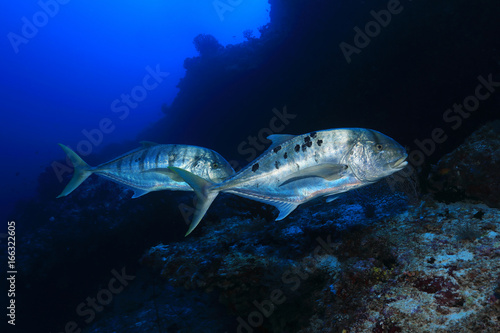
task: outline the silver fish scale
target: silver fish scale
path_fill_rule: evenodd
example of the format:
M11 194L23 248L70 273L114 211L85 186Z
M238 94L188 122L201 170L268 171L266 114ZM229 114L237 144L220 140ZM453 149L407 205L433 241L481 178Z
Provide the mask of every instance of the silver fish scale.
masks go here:
M273 135L268 138L274 143L258 158L235 175L218 184L212 184L181 169L175 169L176 173L194 187L199 200L192 221L186 235L192 232L200 222L213 201L220 192L231 193L254 200L273 205L280 211L276 220L282 220L301 204L315 198L328 196L327 203L335 199L338 194L372 183L405 167L407 155L405 149L392 139L377 131L359 128L344 128L319 131L297 136L287 135Z
M199 147L183 145L156 145L146 148L139 148L117 158L98 166L94 169L94 173L131 187L141 189L146 191L169 190L179 190L192 191L191 187L180 179L174 180L170 177L174 174L168 169L169 165L187 170L204 178L219 182L233 174L232 170L228 163L217 153L209 149Z
M236 194L257 200L261 199L267 201L285 201L301 203L324 194L331 194L337 188L336 193L344 192L360 183L348 170L341 179L334 182L319 178L310 178L306 180L299 180L291 184L280 186L283 181L292 174L306 168L325 163L334 164L347 164L346 159L360 134L349 130L338 129L334 131L328 130L313 132L297 136L278 145L274 145L238 174L228 179L218 188L223 191Z

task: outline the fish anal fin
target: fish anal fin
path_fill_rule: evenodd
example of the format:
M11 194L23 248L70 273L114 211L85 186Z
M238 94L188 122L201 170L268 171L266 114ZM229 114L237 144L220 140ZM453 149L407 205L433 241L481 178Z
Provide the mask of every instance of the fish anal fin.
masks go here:
M287 216L301 204L299 203L284 201L276 198L272 198L260 195L254 192L246 190L238 189L239 190L231 189L230 192L249 199L257 201L274 206L279 210L279 214L275 221L284 219Z
M347 165L343 164L332 164L324 163L313 166L301 169L291 174L284 178L282 183L278 186L282 186L292 182L312 177L319 177L324 179L328 181L337 180L343 176L344 172L347 168Z
M294 210L298 207L298 204L287 202L281 202L277 203L273 203L274 206L278 209L279 209L279 214L275 221L277 221L281 220L285 218Z

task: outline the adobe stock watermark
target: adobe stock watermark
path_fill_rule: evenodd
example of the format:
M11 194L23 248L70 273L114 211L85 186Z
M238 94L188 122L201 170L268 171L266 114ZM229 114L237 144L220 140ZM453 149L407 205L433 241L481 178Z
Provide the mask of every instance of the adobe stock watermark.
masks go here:
M271 291L268 298L260 301L254 300L252 303L256 310L249 313L246 319L239 317L237 319L238 324L237 333L252 333L257 328L261 326L264 322L265 318L269 318L274 312L278 306L286 302L287 298L285 294L285 289L295 292L300 288L301 284L305 281L317 270L320 257L326 254L333 255L334 244L332 242L331 235L327 235L326 241L320 237L315 238L318 244L311 255L304 258L299 265L285 271L281 276L281 280L284 284L282 288L278 288Z
M269 135L276 134L283 132L287 125L289 125L291 120L295 119L298 115L287 112L287 106L284 106L281 112L276 108L271 109L274 116L269 120L268 126L260 129L256 135L249 135L246 140L243 141L238 144L237 149L238 153L243 156L246 156L245 161L250 162L256 158L259 154L265 150L269 142L267 138ZM192 205L188 205L184 203L179 204L178 208L182 215L185 223L189 226L191 218L195 211L197 197L194 196ZM232 160L228 162L230 163L234 170L238 171L241 167L238 161Z
M381 33L382 29L387 27L391 22L393 16L401 13L404 9L399 0L389 0L386 8L378 11L371 10L370 14L374 19L369 21L364 25L363 31L360 27L356 26L353 29L355 33L353 40L353 45L346 42L341 42L339 45L343 55L349 65L352 61L351 58L353 54L358 54L370 44L372 39L377 37Z
M140 102L145 100L150 92L158 87L170 73L161 71L159 63L155 68L148 66L144 69L147 73L143 78L141 84L134 86L129 93L124 93L110 103L110 111L121 121L127 119L131 110L137 108ZM106 134L111 134L116 128L116 118L114 122L111 118L105 117L100 120L95 128L87 129L83 129L81 132L84 138L77 143L76 152L83 157L90 155L94 148L102 144ZM50 163L57 177L59 182L63 182L63 174L73 172L73 166L67 157L65 165L56 161Z
M220 20L220 21L224 21L224 15L228 12L233 12L236 7L240 6L243 2L243 0L213 0L212 4Z
M488 99L500 86L500 81L493 81L493 74L488 74L486 78L481 75L477 77L478 83L475 88L474 93L464 98L461 103L454 103L452 108L447 109L443 114L443 120L446 124L450 124L451 130L456 130L462 126L464 120L470 117L472 113L478 110L480 103ZM408 161L415 167L421 166L425 161L426 157L430 157L436 150L436 145L444 143L449 138L445 130L440 127L436 127L431 132L429 137L422 140L417 139L413 140L417 148L409 152Z
M97 313L102 312L105 306L110 305L116 295L120 294L129 283L135 279L135 275L128 275L125 271L125 266L119 273L116 269L111 270L112 278L108 281L107 288L102 289L97 292L95 297L88 297L78 305L75 310L76 314L88 325L95 319ZM67 322L64 327L64 330L58 333L81 333L82 331L76 320L72 320Z
M36 3L40 8L40 10L35 12L30 18L23 16L21 19L22 25L18 34L12 31L7 34L7 38L12 46L14 53L19 53L21 45L26 45L31 40L36 37L40 29L46 26L52 18L53 18L59 13L61 5L69 4L70 0L41 0Z

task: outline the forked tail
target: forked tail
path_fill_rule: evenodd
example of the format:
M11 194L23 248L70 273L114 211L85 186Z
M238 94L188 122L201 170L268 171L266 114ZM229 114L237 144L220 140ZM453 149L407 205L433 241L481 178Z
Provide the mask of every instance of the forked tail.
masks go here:
M74 169L73 177L67 185L62 192L57 198L59 198L68 195L93 173L92 168L85 162L72 150L68 147L62 144L58 144L62 148L69 158L73 165Z
M214 184L186 170L174 167L169 167L172 171L179 175L182 179L192 187L196 194L198 198L198 203L197 203L193 217L193 219L185 236L189 235L197 226L200 222L206 213L211 204L215 199L220 191L216 190L212 190Z

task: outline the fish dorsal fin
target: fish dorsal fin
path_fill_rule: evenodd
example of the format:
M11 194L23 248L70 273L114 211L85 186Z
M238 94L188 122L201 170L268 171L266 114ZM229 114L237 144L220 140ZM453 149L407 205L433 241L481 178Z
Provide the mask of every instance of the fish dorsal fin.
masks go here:
M298 207L298 204L286 202L274 202L272 203L280 212L276 220L277 221L284 219L286 217L294 210Z
M145 148L152 147L157 145L159 144L154 142L148 141L140 141L140 143L144 149Z
M177 173L168 168L154 168L152 169L147 170L140 172L143 173L157 173L168 176L170 178L174 181L177 182L185 182L183 178Z
M267 139L272 141L271 147L274 148L274 147L283 143L295 137L295 135L283 134L272 134L267 137Z
M344 164L332 164L324 163L302 169L295 172L287 176L279 186L282 186L290 183L296 181L312 177L319 177L329 181L335 180L341 178L348 166Z

